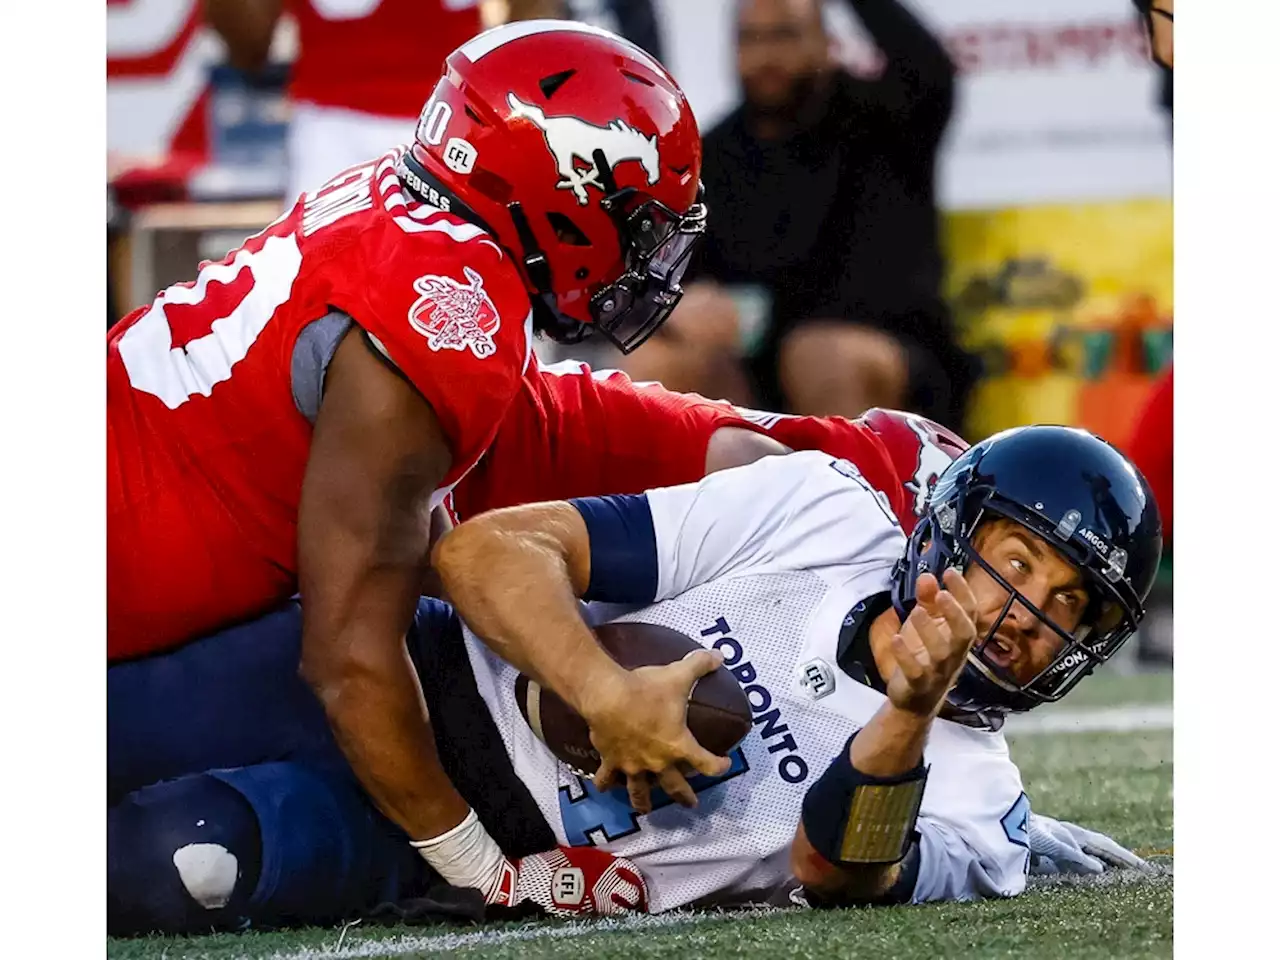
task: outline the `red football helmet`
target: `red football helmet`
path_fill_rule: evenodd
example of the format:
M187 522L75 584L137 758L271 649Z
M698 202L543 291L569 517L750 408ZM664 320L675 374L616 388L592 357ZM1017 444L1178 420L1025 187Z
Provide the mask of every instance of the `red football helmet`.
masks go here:
M932 420L906 412L873 408L858 419L875 432L888 450L896 472L912 499L912 508L917 518L923 516L928 498L940 474L971 445L963 438Z
M695 118L681 89L656 61L633 44L606 31L571 21L533 19L486 30L447 57L443 76L421 114L414 143L399 170L408 187L430 203L437 188L454 198L449 208L489 229L522 267L539 327L562 342L574 342L595 327L624 352L631 352L661 325L681 297L680 281L707 215L700 198L701 141Z

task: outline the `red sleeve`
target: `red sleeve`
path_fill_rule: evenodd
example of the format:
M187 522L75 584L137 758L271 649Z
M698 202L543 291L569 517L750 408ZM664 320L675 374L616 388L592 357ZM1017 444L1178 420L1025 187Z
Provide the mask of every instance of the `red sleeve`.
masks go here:
M413 234L384 219L362 235L357 257L365 266L337 283L332 304L352 315L431 405L454 454L448 483L472 465L489 444L519 384L531 351L530 303L519 276L511 262L485 234L449 217L437 217L432 223L444 225L438 230Z
M890 507L905 531L913 530L916 520L911 501L887 449L876 433L860 422L838 417L795 417L780 417L766 431L770 436L794 450L819 450L853 463L874 489L884 494Z
M531 502L610 494L638 493L647 489L695 481L704 475L706 445L716 426L716 413L703 398L673 393L655 385L636 385L621 371L595 371L576 361L566 361L546 367L531 366L485 457L454 491L454 506L461 519L485 510Z
M529 502L611 494L637 493L648 489L696 481L704 475L706 451L711 435L722 426L738 427L769 435L796 450L820 449L853 462L876 489L885 492L896 515L911 511L884 447L874 433L856 422L835 418L788 417L743 410L693 394L675 393L655 384L636 384L620 371L595 371L574 360L530 370L487 455L455 491L454 504L462 519L489 509Z

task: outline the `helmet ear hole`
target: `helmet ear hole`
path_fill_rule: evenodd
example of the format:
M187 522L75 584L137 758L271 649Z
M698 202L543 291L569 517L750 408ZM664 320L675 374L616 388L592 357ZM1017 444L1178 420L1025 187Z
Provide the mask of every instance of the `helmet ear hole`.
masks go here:
M545 214L552 229L560 242L571 246L588 247L592 245L590 240L582 230L575 224L573 220L563 213L552 211Z
M490 200L505 206L510 200L514 192L511 185L508 181L486 169L477 167L471 175L470 180L471 186Z

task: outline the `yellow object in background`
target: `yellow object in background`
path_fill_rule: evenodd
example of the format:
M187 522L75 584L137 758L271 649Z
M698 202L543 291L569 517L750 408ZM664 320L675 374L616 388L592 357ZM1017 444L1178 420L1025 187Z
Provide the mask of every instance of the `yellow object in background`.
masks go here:
M968 436L982 437L1009 427L1034 422L1079 423L1117 444L1126 444L1136 409L1155 377L1172 359L1173 227L1172 202L1163 199L951 213L944 226L950 261L949 290L962 343L982 356L987 374L975 393L966 427Z

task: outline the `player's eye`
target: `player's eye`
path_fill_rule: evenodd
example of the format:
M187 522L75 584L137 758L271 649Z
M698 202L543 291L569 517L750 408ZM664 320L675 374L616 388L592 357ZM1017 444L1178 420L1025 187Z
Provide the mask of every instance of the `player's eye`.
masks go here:
M1025 561L1017 557L1012 557L1009 561L1010 567L1016 572L1020 574L1026 574L1030 572L1030 567Z
M1061 591L1055 594L1055 601L1066 609L1073 609L1079 604L1080 599L1078 595L1072 592Z

